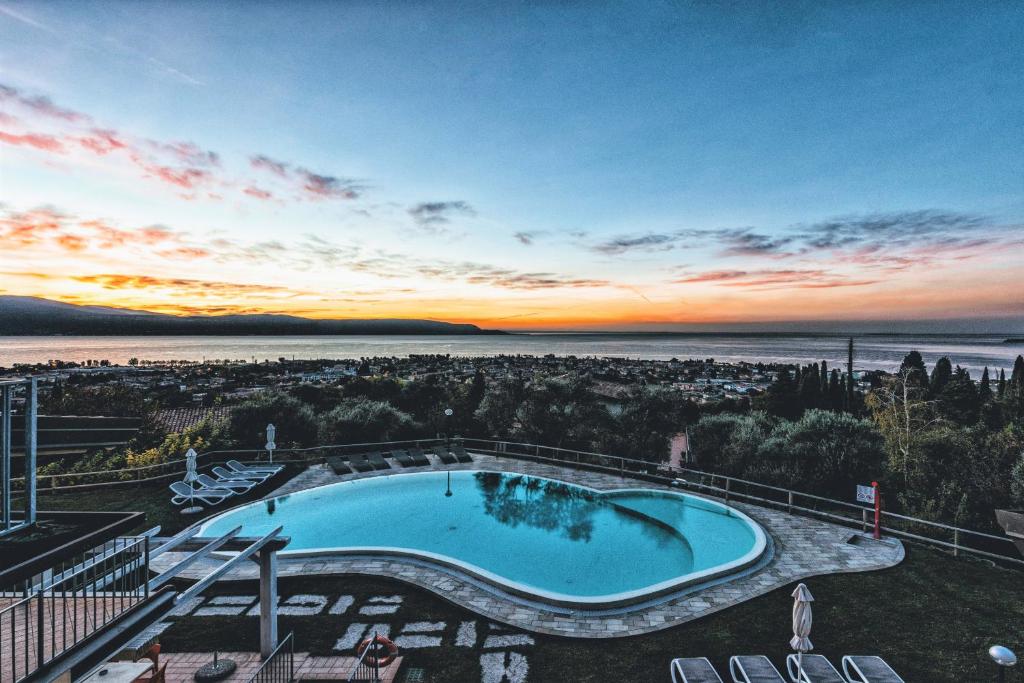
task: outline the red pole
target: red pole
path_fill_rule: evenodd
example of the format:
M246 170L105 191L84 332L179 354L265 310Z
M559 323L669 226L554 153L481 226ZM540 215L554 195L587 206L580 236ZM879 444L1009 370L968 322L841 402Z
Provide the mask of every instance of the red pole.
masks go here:
M880 526L881 499L878 482L873 480L872 485L874 492L874 500L875 504L874 519L874 539L879 541L881 537Z

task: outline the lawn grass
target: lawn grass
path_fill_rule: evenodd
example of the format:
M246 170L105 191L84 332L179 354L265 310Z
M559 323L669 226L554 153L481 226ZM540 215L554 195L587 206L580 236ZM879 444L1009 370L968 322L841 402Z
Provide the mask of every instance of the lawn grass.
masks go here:
M883 656L909 681L987 681L995 674L985 651L996 642L1024 652L1024 582L1020 571L999 568L975 559L959 559L929 548L909 545L907 560L898 567L876 572L815 577L806 581L816 599L812 637L816 652L830 657L837 665L843 654L878 654ZM581 640L538 635L534 646L516 648L529 658L529 681L667 681L668 662L677 656L707 656L723 672L730 654L765 653L780 665L790 650L792 585L685 625L643 636L609 640ZM487 621L430 593L389 579L347 576L286 578L280 580L281 596L303 593L356 596L356 606L373 595L406 595L401 611L389 617L323 615L279 618L282 634L294 630L297 650L331 655L336 640L351 622L386 621L396 628L411 621L446 621L443 647L404 651L406 667L425 668L428 682L480 680L479 650L454 646L454 631L462 620L477 620L482 630ZM251 650L258 641L258 621L252 617L189 617L178 622L161 637L167 651ZM216 585L207 595L256 593L255 582L235 582Z

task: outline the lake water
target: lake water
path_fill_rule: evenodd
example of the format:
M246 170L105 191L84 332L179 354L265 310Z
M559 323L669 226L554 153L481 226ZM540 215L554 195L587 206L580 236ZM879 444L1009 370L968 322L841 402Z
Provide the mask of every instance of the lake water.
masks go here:
M819 335L693 334L654 334L537 333L489 336L258 336L30 337L0 337L0 367L18 363L41 363L54 358L68 361L103 360L124 365L132 357L148 360L272 360L281 357L301 359L343 359L378 356L407 356L411 354L450 354L458 356L484 356L502 354L608 356L659 360L697 358L713 358L720 361L780 362L805 363L826 360L830 366L845 365L847 337ZM1008 335L867 335L855 337L855 365L857 369L895 369L909 349L921 351L929 367L942 355L969 369L976 379L983 367L1011 369L1016 355L1024 353L1024 343L1004 344Z

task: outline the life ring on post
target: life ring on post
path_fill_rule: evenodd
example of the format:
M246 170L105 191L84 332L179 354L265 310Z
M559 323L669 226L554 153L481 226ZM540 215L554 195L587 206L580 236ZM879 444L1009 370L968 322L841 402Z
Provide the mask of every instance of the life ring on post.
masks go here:
M398 648L396 644L385 636L377 635L376 636L364 639L357 647L356 651L357 657L362 657L364 651L369 647L375 644L384 648L388 654L382 657L371 654L364 659L365 663L371 666L378 667L385 667L392 663L396 658L398 653Z

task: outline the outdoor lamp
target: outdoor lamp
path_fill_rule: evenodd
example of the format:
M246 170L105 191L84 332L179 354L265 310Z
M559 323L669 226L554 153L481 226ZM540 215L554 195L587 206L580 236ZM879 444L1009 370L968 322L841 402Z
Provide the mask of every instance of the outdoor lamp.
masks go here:
M1014 652L1004 646L998 645L993 645L988 651L990 656L999 667L999 675L998 680L1001 682L1005 681L1006 669L1017 664L1017 658Z

